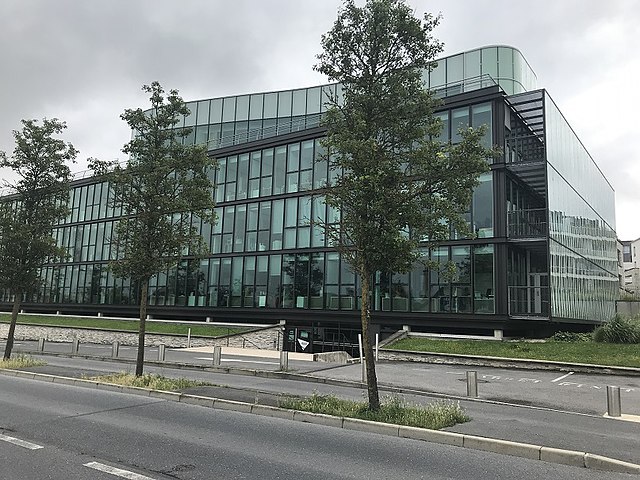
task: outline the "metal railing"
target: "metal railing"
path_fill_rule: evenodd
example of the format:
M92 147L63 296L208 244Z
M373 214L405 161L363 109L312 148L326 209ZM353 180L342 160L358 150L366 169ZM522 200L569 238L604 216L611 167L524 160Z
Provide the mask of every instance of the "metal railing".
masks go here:
M548 286L508 286L508 300L509 316L539 317L549 318L550 313L550 291Z
M542 238L546 237L548 232L547 211L542 207L537 209L529 209L509 211L507 214L507 234L509 238Z

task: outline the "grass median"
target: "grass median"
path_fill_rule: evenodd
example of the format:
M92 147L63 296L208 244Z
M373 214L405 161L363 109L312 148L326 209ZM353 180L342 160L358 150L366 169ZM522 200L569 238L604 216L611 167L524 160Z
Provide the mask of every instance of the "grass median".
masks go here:
M46 362L35 359L29 356L20 354L12 357L8 360L0 360L0 369L19 369L31 367L40 366L46 365Z
M640 368L640 345L587 342L529 341L494 341L472 340L445 340L413 337L400 340L385 348L396 350L453 354L488 356L495 357L529 359L614 366L633 367Z
M19 315L18 324L22 325L67 327L74 328L83 328L116 331L138 332L138 319L115 319L92 317L81 317L42 315ZM171 335L187 335L190 328L192 336L217 337L245 332L250 329L239 327L230 327L211 325L156 322L148 321L146 325L146 332L151 333ZM10 315L3 312L0 316L0 323L9 323Z
M137 377L133 374L123 372L114 374L87 377L87 379L94 381L119 385L137 387L147 388L155 390L172 391L178 391L189 388L203 386L211 385L210 383L186 379L187 378L171 378L156 374L146 374Z
M396 397L383 401L379 410L373 411L369 409L367 403L340 399L334 396L314 394L310 397L304 398L287 397L280 402L280 406L284 408L351 418L431 429L440 429L453 426L470 420L458 403L449 401L437 401L424 406L406 404L400 399Z

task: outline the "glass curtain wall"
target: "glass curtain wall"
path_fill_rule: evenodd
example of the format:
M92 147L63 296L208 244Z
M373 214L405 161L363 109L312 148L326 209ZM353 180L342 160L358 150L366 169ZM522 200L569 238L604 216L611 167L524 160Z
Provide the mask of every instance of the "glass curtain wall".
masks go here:
M607 321L614 315L618 289L617 260L614 207L614 191L549 96L545 94L545 116L547 147L547 165L550 245L551 305L553 317L594 321Z

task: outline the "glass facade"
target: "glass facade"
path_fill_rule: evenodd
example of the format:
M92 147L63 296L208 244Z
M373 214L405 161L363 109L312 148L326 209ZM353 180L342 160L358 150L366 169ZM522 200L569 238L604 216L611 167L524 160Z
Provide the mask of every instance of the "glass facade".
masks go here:
M595 321L606 321L615 314L615 301L618 295L617 252L615 226L614 191L549 96L545 93L545 116L547 159L547 186L548 190L551 308L554 317Z
M459 86L458 93L486 86L483 79L491 78L509 95L530 91L536 88L536 76L526 60L518 49L507 46L488 46L444 58L437 61L437 66L430 73L425 72L424 79L431 89L436 89L446 86L450 88Z
M443 126L438 140L454 143L460 141L459 128L485 126L484 146L504 145L502 157L493 160L489 170L480 177L465 215L472 233L470 239L453 230L449 241L422 249L422 260L409 273L377 272L372 280L371 302L375 317L422 325L432 322L468 326L506 324L513 318L603 321L611 316L617 285L613 190L546 93L539 91L504 98L504 94L528 91L535 87L535 75L517 49L492 45L445 58L424 78L432 88L443 88L445 99L436 115ZM327 206L318 190L332 180L321 142L320 118L326 96L340 96L339 85L325 85L311 88L209 99L188 103L191 112L178 127L194 128L186 143L206 144L217 156L219 168L209 173L215 185L217 223L213 226L195 217L191 220L211 250L206 259L195 260L187 255L180 264L153 277L149 287L149 306L196 317L229 315L249 321L263 319L269 310L280 319L295 319L313 312L324 315L323 322L354 322L358 320L360 280L327 241L319 224L340 222L340 212ZM67 249L68 257L50 259L42 271L43 289L27 301L43 305L95 305L136 307L137 285L114 277L107 264L116 257L110 238L123 209L111 206L109 185L91 178L76 181L69 197L70 215L52 231L58 245ZM479 90L486 84L473 80L489 75L503 88ZM453 95L473 90L479 91L459 98ZM1 292L0 300L9 301L9 293Z

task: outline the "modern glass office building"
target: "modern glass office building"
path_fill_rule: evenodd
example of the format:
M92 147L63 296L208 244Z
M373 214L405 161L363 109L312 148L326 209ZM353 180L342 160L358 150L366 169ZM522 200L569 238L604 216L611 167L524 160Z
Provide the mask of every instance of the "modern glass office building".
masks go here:
M602 323L613 316L618 285L613 189L544 89L536 89L536 76L518 49L492 45L441 59L424 80L443 99L438 114L444 125L441 140L457 142L459 127L487 125L486 144L500 146L502 154L481 178L466 216L474 233L473 239L455 236L434 248L424 245L423 254L440 263L454 262L458 268L454 279L419 264L410 274L377 273L373 291L373 328L388 333L408 325L414 330L460 333L510 332L537 336L556 328ZM186 256L177 268L158 273L150 285L150 313L157 316L255 323L286 321L288 348L300 348L297 338L309 341L308 352L350 347L357 342L355 335L359 330L359 281L325 238L315 219L330 223L340 218L315 192L333 176L323 156L321 119L326 95L341 95L338 85L209 99L187 103L191 113L180 125L193 128L185 142L208 145L220 168L213 172L219 223L211 225L195 220L212 253L198 262ZM25 303L26 310L123 314L134 315L137 310L136 288L127 280L115 278L106 266L113 255L109 239L120 210L109 207L109 186L92 177L75 180L70 198L70 216L53 231L59 245L68 248L69 258L55 259L42 270L43 288ZM6 292L2 299L7 309L11 299Z

